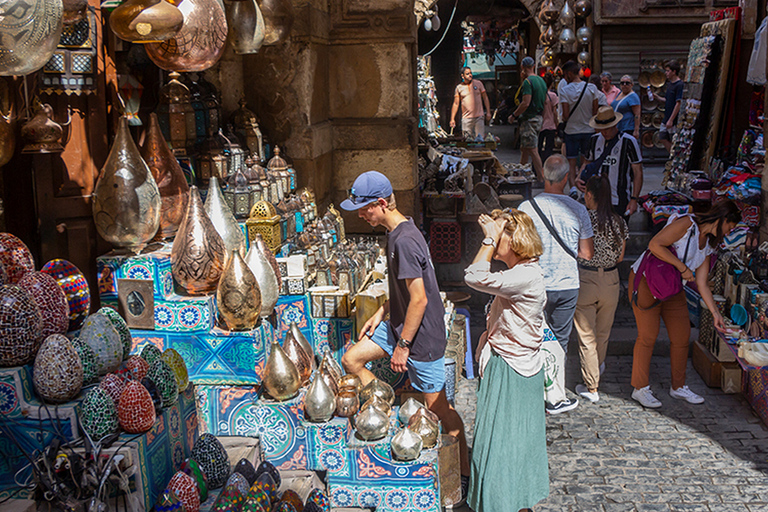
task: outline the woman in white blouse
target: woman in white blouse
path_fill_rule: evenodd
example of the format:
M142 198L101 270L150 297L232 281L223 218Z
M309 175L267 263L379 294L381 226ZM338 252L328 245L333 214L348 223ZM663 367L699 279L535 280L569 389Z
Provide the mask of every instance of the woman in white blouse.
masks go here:
M544 404L542 400L544 385L543 356L540 350L543 338L545 291L542 271L537 261L542 251L542 243L531 219L526 213L517 210L495 211L490 216L481 215L479 219L485 238L473 262L465 271L465 282L475 290L495 296L488 315L487 330L479 347L481 380L477 395L477 406L468 503L473 510L496 511L511 511L526 510L548 496L549 486ZM491 258L506 263L507 270L491 272Z

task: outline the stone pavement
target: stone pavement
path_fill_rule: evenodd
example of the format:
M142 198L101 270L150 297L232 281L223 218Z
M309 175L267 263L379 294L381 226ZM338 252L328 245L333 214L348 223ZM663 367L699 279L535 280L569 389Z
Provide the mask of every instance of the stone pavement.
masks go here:
M707 388L689 361L687 381L692 390L703 395L707 401L701 405L693 405L671 398L668 393L670 385L668 343L663 334L658 341L651 368L651 388L664 407L655 410L645 409L630 398L631 342L619 341L610 349L600 389L600 402L593 404L582 400L578 408L568 413L547 417L547 439L550 470L550 496L534 508L535 512L594 511L604 512L655 511L750 512L768 511L768 430L752 412L742 395L725 395L718 389ZM474 420L476 380L463 379L456 395L457 408L464 418L470 443ZM581 380L577 355L572 343L566 372L569 391ZM623 324L626 311L619 308L617 324ZM466 506L455 510L462 512L471 510Z

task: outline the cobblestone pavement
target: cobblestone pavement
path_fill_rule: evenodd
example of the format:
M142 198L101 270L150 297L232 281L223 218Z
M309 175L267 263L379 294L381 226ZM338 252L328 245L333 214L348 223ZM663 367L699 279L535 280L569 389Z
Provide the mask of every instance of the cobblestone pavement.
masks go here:
M670 385L668 343L661 335L651 367L651 387L663 406L657 410L645 409L630 398L631 340L618 341L609 353L600 389L600 401L594 404L582 400L578 408L568 413L547 417L547 438L550 469L550 496L534 508L535 512L594 511L602 512L657 511L748 512L768 511L768 430L753 413L741 394L727 395L718 389L707 388L689 361L687 381L692 390L703 395L707 400L701 406L670 398L668 391ZM456 395L457 408L465 420L470 446L475 415L475 393L477 382L463 379ZM570 349L566 374L568 389L572 391L580 379L577 354ZM623 328L627 337L633 332L621 310L617 316L617 334ZM466 506L456 511L465 512L470 509Z

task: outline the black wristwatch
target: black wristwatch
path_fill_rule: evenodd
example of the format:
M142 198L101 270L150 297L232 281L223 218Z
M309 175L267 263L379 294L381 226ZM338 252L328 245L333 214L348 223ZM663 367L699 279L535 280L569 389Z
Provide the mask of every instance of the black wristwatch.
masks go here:
M412 344L412 341L404 338L400 337L397 342L397 346L403 348L410 348Z

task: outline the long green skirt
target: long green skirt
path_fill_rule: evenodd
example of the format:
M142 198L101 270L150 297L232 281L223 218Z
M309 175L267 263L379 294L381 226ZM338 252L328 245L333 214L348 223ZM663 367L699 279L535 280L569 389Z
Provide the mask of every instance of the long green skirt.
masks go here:
M543 398L544 380L543 370L531 377L523 377L508 365L501 357L494 353L487 365L477 393L477 411L472 452L471 475L468 503L475 512L515 512L524 508L530 508L549 495L549 483L544 402Z

